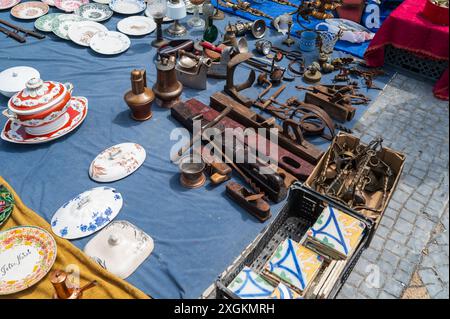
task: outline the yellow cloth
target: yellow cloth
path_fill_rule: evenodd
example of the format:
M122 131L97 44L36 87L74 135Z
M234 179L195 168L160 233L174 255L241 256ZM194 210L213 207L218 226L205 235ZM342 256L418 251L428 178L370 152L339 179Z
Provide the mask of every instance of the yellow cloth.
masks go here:
M104 269L79 249L67 240L54 236L57 244L57 257L52 270L60 269L65 270L68 265L74 265L78 267L80 272L80 286L97 279L98 284L96 287L86 290L83 294L83 299L98 299L115 298L119 299L146 298L150 298L138 289ZM15 206L13 211L6 223L2 225L0 231L6 230L12 227L28 225L37 226L43 228L53 235L50 225L41 217L33 211L24 205L19 197L8 183L0 176L0 183L10 190L14 197L15 201ZM11 295L0 296L0 298L53 298L54 289L49 279L48 273L40 282L25 290Z

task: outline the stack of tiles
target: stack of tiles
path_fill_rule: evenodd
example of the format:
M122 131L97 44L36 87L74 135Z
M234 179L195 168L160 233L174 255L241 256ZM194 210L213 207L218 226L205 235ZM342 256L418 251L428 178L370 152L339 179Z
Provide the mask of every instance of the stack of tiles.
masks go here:
M313 226L307 231L306 238L304 242L305 246L315 251L324 256L337 260L344 260L351 256L351 255L360 242L365 230L365 225L358 219L328 205L323 211Z
M286 239L283 243L280 244L273 255L265 266L263 272L268 277L277 282L281 281L296 292L303 295L320 270L323 262L323 257L311 250L290 239Z

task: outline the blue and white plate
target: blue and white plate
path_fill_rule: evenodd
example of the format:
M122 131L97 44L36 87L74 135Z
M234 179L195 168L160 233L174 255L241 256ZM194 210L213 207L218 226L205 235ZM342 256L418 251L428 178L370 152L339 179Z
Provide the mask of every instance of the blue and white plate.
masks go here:
M128 15L137 14L145 10L146 8L146 4L144 0L113 0L109 3L109 7L115 12L121 14Z
M60 208L56 212L52 218L51 223L52 230L54 234L62 238L71 239L75 239L88 236L98 231L106 226L117 216L121 209L123 204L122 195L113 188L107 187L97 187L80 194L66 203Z

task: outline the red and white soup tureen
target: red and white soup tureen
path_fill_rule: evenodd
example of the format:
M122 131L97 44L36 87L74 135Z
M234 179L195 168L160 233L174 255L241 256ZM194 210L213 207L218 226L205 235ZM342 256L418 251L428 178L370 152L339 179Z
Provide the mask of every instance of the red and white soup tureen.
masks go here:
M66 124L69 119L67 109L70 105L71 95L74 86L70 83L63 84L58 82L48 81L44 81L39 78L32 78L26 84L26 88L12 96L8 102L8 109L3 112L4 115L23 126L28 134L39 136L40 135L45 135L58 130Z

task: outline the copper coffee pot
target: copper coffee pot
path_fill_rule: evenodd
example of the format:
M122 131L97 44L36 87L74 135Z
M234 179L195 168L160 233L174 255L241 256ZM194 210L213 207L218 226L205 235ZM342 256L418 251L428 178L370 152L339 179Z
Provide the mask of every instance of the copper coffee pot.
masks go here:
M81 299L84 291L93 287L97 285L97 281L93 281L80 288L78 287L74 287L70 284L70 280L69 275L67 272L60 270L55 270L50 273L50 280L55 289L55 292L53 296L54 299Z
M157 68L157 81L153 87L153 91L156 97L156 101L161 107L170 108L177 104L180 100L180 96L183 90L183 86L181 82L177 80L175 66L175 56L170 56L168 57L161 57L159 61L158 60L156 64Z
M144 121L149 119L152 117L152 113L151 109L152 103L155 98L153 91L147 87L146 74L146 70L138 70L136 69L131 72L131 83L132 89L124 95L124 99L127 104L131 110L131 117L136 120L140 121Z

